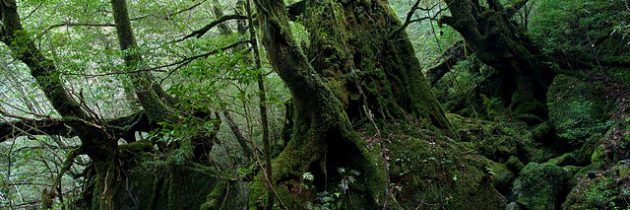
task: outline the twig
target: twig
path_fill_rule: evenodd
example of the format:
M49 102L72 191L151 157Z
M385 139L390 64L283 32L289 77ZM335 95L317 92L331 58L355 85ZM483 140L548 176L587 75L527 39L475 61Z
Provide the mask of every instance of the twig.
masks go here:
M175 72L182 67L187 64L188 64L194 60L202 58L205 58L209 56L238 46L242 44L249 43L249 40L241 40L225 47L218 49L202 54L186 58L181 60L174 63L169 64L157 67L155 68L163 68L167 67L176 66L177 64L177 67L172 70L169 71L167 75L160 81L160 85L162 83Z
M428 8L423 8L419 7L420 0L417 0L410 10L407 14L405 21L400 27L395 30L390 34L390 38L394 37L395 36L402 31L412 23L416 22L420 22L426 20L430 20L432 21L437 20L437 16L447 9L445 8L441 8L432 16L427 16L420 18L412 19L415 12L417 10L425 11L429 13L429 12L433 11L436 7L440 5L440 3L434 4L432 7Z
M247 17L242 15L235 14L231 15L225 15L208 24L200 29L196 30L180 39L172 42L179 42L183 41L192 37L200 38L201 37L205 34L211 29L227 21L231 20L235 20L246 19Z
M149 68L131 71L121 71L111 72L99 74L87 74L65 73L64 75L80 76L89 77L99 77L116 75L129 74L154 71L157 72L162 72L172 74L172 71L162 70L161 69L174 66L178 66L176 69L195 60L200 58L204 58L214 54L218 53L245 43L250 42L247 40L242 40L222 48L218 49L202 54L182 59L173 63L158 66Z
M204 0L191 6L187 8L180 10L177 11L173 13L169 14L165 16L166 18L164 19L168 19L172 17L187 11L193 10L194 9L207 1L208 0ZM147 15L139 16L140 17L131 18L130 21L135 21L143 19L151 16L155 16L156 15L148 14Z
M38 37L40 37L47 33L51 30L57 28L66 26L69 27L115 27L115 24L109 23L83 23L69 22L65 22L63 23L52 25L43 30L42 32L38 34Z

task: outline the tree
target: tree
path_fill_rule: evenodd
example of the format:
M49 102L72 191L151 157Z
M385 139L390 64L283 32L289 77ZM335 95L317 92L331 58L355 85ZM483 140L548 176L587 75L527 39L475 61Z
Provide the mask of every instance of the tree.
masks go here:
M498 75L486 82L490 86L486 92L490 96L499 97L515 114L532 114L542 119L546 119L546 93L554 74L550 66L545 62L549 60L540 51L529 39L524 33L523 28L512 21L512 17L529 1L522 0L506 7L495 0L487 0L487 7L481 5L479 1L467 0L446 0L451 16L444 16L439 20L440 24L445 24L452 27L461 34L465 41L466 48L477 54L477 58L485 64L494 68L498 71Z
M272 0L255 0L256 6L263 35L262 39L271 65L288 87L293 97L294 119L292 139L284 150L272 163L274 177L259 176L253 186L249 206L253 206L262 201L262 187L265 182L271 182L276 188L279 202L290 202L287 188L291 180L299 180L301 174L309 170L332 171L343 165L355 165L366 174L367 192L376 206L397 205L387 193L388 176L386 161L377 145L375 150L368 149L368 143L358 135L354 127L364 124L377 126L390 120L423 119L435 128L448 130L450 125L421 72L412 47L404 32L390 38L390 30L400 27L400 23L385 1L363 1L345 2L331 0L312 2L306 0L297 12L303 14L301 21L310 33L310 45L306 55L291 35L288 14L282 1ZM295 203L283 203L294 208Z
M89 183L94 183L93 187L88 187L89 193L85 193L89 208L96 209L113 209L117 205L115 201L122 186L120 181L128 179L125 172L129 167L124 159L120 157L121 150L118 145L118 139L124 139L128 142L134 142L136 131L149 131L161 128L165 125L175 126L183 118L190 118L203 121L213 121L212 113L196 110L186 113L173 112L176 100L167 95L147 70L142 68L142 56L136 51L137 45L131 27L124 0L112 0L112 6L121 48L125 53L124 59L136 88L135 91L144 109L142 112L116 119L104 119L88 107L83 101L77 102L65 88L62 78L53 61L45 57L22 26L15 1L5 1L0 3L3 27L0 35L2 42L9 46L14 56L29 67L32 75L56 111L61 115L62 119L28 119L0 124L1 141L14 137L16 133L20 135L36 134L61 135L68 137L78 136L81 140L81 146L69 155L55 181L57 182L70 167L78 155L86 154L91 158L93 167L86 170L94 170L93 176L86 177ZM213 129L198 129L183 141L190 141L193 146L192 153L197 162L207 162L209 153L220 124L215 122ZM216 50L197 57L206 57L219 51ZM239 44L233 44L228 49ZM217 120L219 114L215 114Z
M0 13L2 16L3 28L1 41L8 45L15 57L25 63L31 70L31 74L36 80L39 86L45 93L47 98L56 110L63 118L81 140L82 144L75 154L67 159L71 162L79 154L87 154L92 160L97 173L96 182L96 189L106 192L96 201L102 206L112 206L113 198L116 188L116 179L119 173L119 168L117 142L116 134L109 131L104 126L105 122L87 111L68 94L54 65L53 62L44 57L24 30L21 24L17 11L17 6L14 0L0 2Z

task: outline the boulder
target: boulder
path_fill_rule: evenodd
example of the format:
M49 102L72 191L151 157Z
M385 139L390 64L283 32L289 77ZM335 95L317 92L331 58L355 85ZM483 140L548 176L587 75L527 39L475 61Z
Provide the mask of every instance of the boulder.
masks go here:
M547 98L549 117L551 123L557 134L561 139L574 146L581 146L584 141L594 133L603 133L614 123L610 119L609 111L614 107L612 102L602 94L604 90L603 84L596 82L584 82L578 79L564 75L558 75L554 80L548 91Z
M535 163L530 163L524 167L515 183L514 182L513 192L516 198L516 202L528 209L543 209L548 210L559 209L561 200L560 198L567 188L571 175L569 172L556 165L548 163L543 164Z

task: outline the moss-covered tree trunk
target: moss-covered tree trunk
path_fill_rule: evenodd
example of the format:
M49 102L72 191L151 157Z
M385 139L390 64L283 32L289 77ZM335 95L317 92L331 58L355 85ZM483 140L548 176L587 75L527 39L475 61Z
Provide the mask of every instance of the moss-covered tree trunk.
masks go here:
M163 99L168 97L159 84L154 81L153 76L148 71L134 72L143 66L143 59L138 47L137 42L132 29L127 8L126 0L112 0L111 3L120 49L123 51L124 59L127 71L133 72L129 74L134 86L136 95L145 112L149 118L149 121L153 123L162 122L172 122L177 120L177 116L169 106L168 101Z
M81 140L80 154L87 154L93 162L96 172L95 190L100 190L102 196L93 197L98 209L113 209L113 198L116 193L120 166L118 159L117 136L108 129L100 119L84 109L68 92L64 86L58 71L52 61L46 58L39 50L23 28L17 10L17 6L14 0L0 1L0 14L2 18L1 41L8 45L12 52L14 57L25 63L31 69L31 75L35 78L38 85L57 112L63 117Z
M340 167L356 169L364 174L361 180L366 186L365 193L369 196L367 207L397 206L395 200L388 192L389 177L385 159L382 155L381 144L360 138L353 127L365 123L378 124L381 120L398 119L422 119L437 128L448 129L449 124L420 71L420 67L410 43L403 32L390 40L388 30L401 25L385 1L305 1L302 20L310 35L311 42L307 56L292 37L284 3L280 0L255 0L263 36L262 40L272 66L288 87L293 97L293 121L292 136L286 148L272 163L274 177L266 177L264 173L258 175L250 196L250 207L265 207L265 185L271 183L274 187L274 194L279 198L277 204L294 210L313 195L302 191L300 178L304 172L315 174L314 182L315 188L307 191L322 191L340 179L335 172Z
M408 117L416 117L424 119L441 129L449 126L437 101L433 95L427 82L421 72L421 67L415 56L415 52L405 33L400 33L390 36L391 31L400 25L399 20L385 1L344 1L328 0L326 1L305 1L304 12L301 19L310 35L310 43L307 54L314 68L336 92L343 104L345 110L353 121L368 119L367 113L373 114L375 118L384 119L402 119Z
M510 6L505 7L495 0L487 0L487 7L474 0L446 0L451 15L440 18L440 24L446 24L452 27L462 35L468 48L484 63L494 68L499 72L497 76L492 78L488 83L499 84L485 91L490 96L498 97L517 114L532 114L544 118L546 114L545 102L546 98L546 92L551 81L553 73L550 68L545 62L545 58L541 53L532 43L523 32L523 29L510 19L528 0L522 0Z

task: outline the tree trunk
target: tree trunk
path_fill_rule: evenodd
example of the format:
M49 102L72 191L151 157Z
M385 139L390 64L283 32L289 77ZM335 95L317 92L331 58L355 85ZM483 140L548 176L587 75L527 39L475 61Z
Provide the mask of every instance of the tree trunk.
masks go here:
M35 78L38 85L57 112L61 115L64 120L69 120L68 124L81 140L81 151L89 156L92 160L96 169L97 177L95 185L97 189L101 190L103 196L94 198L100 209L113 209L113 201L111 200L115 194L116 185L120 168L118 157L117 137L95 116L83 109L80 104L75 101L66 90L56 68L51 60L47 59L39 50L22 27L17 10L16 4L14 0L6 0L0 2L0 14L2 18L3 27L1 32L1 41L8 45L15 57L23 62L30 68L32 76Z
M173 110L168 106L168 102L162 99L168 97L159 85L153 80L153 76L148 72L144 71L129 74L134 85L136 94L151 123L164 122L176 122L177 117ZM124 61L128 71L133 71L139 69L143 64L143 59L140 53L137 44L131 25L127 9L126 0L112 0L111 2L116 29L121 50L124 51Z
M376 121L392 119L421 119L438 128L448 129L449 125L442 110L421 73L419 63L414 56L414 51L404 32L389 40L389 29L401 25L385 1L357 1L342 3L333 0L317 1L307 1L303 18L304 25L311 34L311 46L307 57L292 37L289 26L287 12L282 0L255 0L263 35L262 40L272 66L288 87L293 97L293 135L286 148L272 163L273 178L260 173L251 187L250 206L263 207L266 200L264 185L268 182L273 184L279 205L292 209L302 206L309 196L295 192L299 185L303 173L310 172L315 175L315 190L325 190L329 181L339 181L339 177L327 172L343 167L359 170L365 175L361 181L368 187L365 191L371 202L367 206L380 207L397 205L387 187L389 180L385 158L383 158L380 144L371 145L354 130L353 126L369 123L376 125Z
M482 62L494 68L499 72L499 76L489 83L501 84L491 90L489 95L501 98L504 103L516 114L532 114L546 119L546 110L545 105L547 89L551 81L553 74L549 66L544 63L545 59L537 48L531 42L519 27L511 19L517 10L525 4L526 0L522 0L509 7L505 8L495 0L487 0L488 8L481 6L478 1L470 0L447 0L451 15L440 18L440 24L444 23L452 27L462 35L468 49L475 53Z
M421 72L421 67L415 56L415 52L405 33L397 33L390 37L391 28L400 27L400 22L385 1L369 1L365 0L348 3L341 1L306 1L303 22L310 35L310 46L308 50L308 56L317 72L325 78L329 85L339 96L350 118L354 121L367 119L365 108L376 118L383 119L402 119L406 117L416 117L425 119L437 127L448 129L449 125L438 102L432 93L428 84Z

